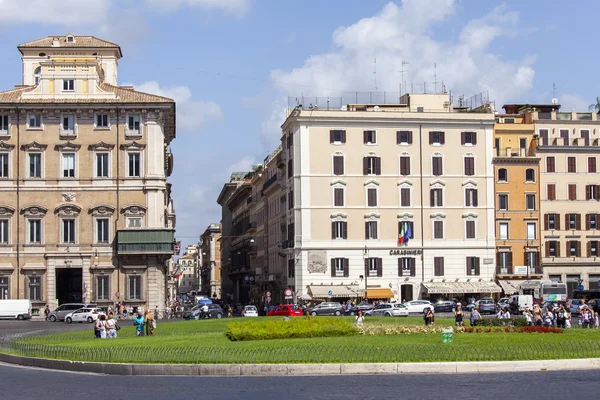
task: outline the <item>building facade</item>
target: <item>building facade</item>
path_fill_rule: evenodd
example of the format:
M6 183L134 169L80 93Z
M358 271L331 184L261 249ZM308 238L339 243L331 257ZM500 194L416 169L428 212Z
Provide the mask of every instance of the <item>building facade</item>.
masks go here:
M183 298L192 291L197 291L199 287L199 266L200 255L197 244L187 246L185 254L179 258L175 264L175 269L174 276L176 280L176 293L179 298Z
M168 145L175 137L175 104L171 99L135 91L132 87L117 86L117 67L123 53L118 45L89 36L68 36L50 37L18 45L23 61L23 84L0 94L0 292L1 298L31 299L35 313L48 303L52 309L64 302L93 302L105 306L119 300L133 307L162 307L166 300L167 263L173 253L173 237L175 218L170 186L166 181L173 167Z
M199 273L200 291L208 297L221 299L221 253L220 249L221 241L221 225L214 223L209 225L201 235L201 255L200 253L201 264L199 268Z

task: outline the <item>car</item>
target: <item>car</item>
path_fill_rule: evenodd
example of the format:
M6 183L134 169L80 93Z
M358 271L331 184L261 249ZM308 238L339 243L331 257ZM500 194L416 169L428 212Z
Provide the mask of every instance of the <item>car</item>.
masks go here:
M202 305L197 305L188 310L183 313L183 318L186 319L199 319L201 314L201 309Z
M567 301L567 306L569 310L572 314L579 314L579 310L582 305L586 302L582 299L572 299Z
M245 305L241 313L242 317L258 317L258 311L256 307L257 306L249 305Z
M509 307L509 302L510 298L509 297L506 297L499 299L497 304L500 308L504 310L504 309Z
M453 300L441 300L434 304L434 311L437 312L453 312L457 305L457 303Z
M373 309L375 307L371 304L367 303L361 303L363 304L359 304L354 307L350 308L350 309L345 311L345 315L349 315L352 316L357 315L358 311L360 311L364 314Z
M565 308L568 308L568 304L567 301L544 301L540 306L543 311L546 307L547 308L550 310L561 305Z
M466 311L473 311L473 310L476 306L476 304L474 303L470 303L468 304L464 307L465 312Z
M495 314L497 310L496 305L493 300L494 299L481 299L476 301L475 306L478 309L480 314Z
M340 316L345 312L341 304L336 302L323 302L312 308L308 310L310 314L314 316L323 315L331 315Z
M68 323L78 322L80 323L85 322L92 323L97 320L100 315L106 315L103 310L99 308L95 308L85 307L86 308L81 308L70 313L65 315L65 322Z
M302 309L298 305L294 304L282 304L277 306L273 309L268 312L267 316L279 316L290 317L303 316Z
M600 312L600 299L590 299L592 300L588 300L587 304L589 308L590 308L595 312Z
M64 321L67 314L71 313L82 308L88 307L83 303L66 303L61 305L54 310L50 312L48 316L48 320L52 322L60 321Z
M407 308L409 313L422 313L427 309L434 311L434 307L429 300L413 300L403 303Z
M408 317L409 314L408 309L404 304L398 303L382 303L377 305L371 310L366 312L366 315L379 316L391 317L392 316L399 316Z

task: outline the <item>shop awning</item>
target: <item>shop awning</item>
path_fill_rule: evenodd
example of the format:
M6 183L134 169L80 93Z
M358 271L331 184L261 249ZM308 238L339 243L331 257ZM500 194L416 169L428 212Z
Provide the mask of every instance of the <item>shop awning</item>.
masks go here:
M470 293L498 293L502 291L502 288L493 282L424 282L423 285L429 294Z
M326 299L327 298L351 298L360 296L360 288L356 285L309 285L309 294L313 299L316 298Z
M395 297L395 296L391 289L387 288L383 288L381 289L368 289L366 298L371 299L390 299Z
M515 292L519 292L520 285L525 281L521 280L509 280L499 279L498 282L506 295L511 295L515 293Z

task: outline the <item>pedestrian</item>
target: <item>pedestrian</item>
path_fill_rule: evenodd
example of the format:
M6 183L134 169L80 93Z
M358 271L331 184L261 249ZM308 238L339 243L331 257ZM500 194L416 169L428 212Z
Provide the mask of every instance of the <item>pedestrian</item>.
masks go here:
M551 311L550 311L548 307L546 307L544 311L544 325L547 327L551 327L552 325L553 315Z
M122 318L126 320L127 318L127 307L123 305L122 308Z
M228 318L232 318L232 310L231 306L228 306L227 310L228 314Z
M152 336L155 328L156 326L156 321L153 317L152 313L148 310L146 313L145 319L145 323L146 335L148 336Z
M477 325L478 319L479 321L482 317L477 308L473 308L470 318L470 325L473 326Z
M506 309L502 311L502 317L500 318L505 319L510 319L511 317L510 313L508 308L506 308Z
M455 322L456 325L459 326L464 326L464 322L463 320L464 314L462 310L462 307L460 303L458 303L454 312Z
M566 308L565 311L565 328L571 328L572 326L571 318L572 318L569 308Z
M364 318L362 311L358 311L356 316L355 318L355 322L357 326L363 326Z
M116 320L114 318L114 314L110 313L112 314L109 314L108 318L105 324L106 332L106 337L109 338L116 338L117 336L117 328L118 324Z
M158 306L155 306L154 315L154 320L158 320L159 318L159 311Z
M526 319L528 327L533 325L533 317L530 309L528 308L524 311L524 315Z
M48 317L50 313L50 309L48 304L46 304L45 306L44 313L45 319L47 322L48 318Z
M426 327L434 324L434 318L432 310L429 308L427 308L424 313L425 315L424 317Z
M533 324L536 326L542 326L543 324L542 317L543 313L541 309L538 304L535 304L533 308Z
M592 325L592 316L590 311L587 305L582 306L584 307L581 313L582 327L586 328L590 328Z
M563 305L561 304L557 311L556 316L557 327L560 328L565 328L566 317L566 313Z
M137 316L134 318L133 323L136 329L136 335L139 336L143 336L144 334L144 330L145 320L143 315L141 311L138 311Z
M206 303L202 305L201 312L201 318L208 318L209 316L208 310L209 310L208 306ZM231 309L231 306L230 307Z
M595 328L599 328L600 325L600 321L598 312L594 312L594 326Z
M95 327L97 332L96 335L97 338L101 338L102 339L106 338L106 315L102 314L101 314L96 321Z

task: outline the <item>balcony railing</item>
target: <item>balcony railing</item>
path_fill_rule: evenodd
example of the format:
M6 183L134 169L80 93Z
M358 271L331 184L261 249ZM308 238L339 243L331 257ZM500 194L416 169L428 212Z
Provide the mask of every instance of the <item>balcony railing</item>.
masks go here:
M543 274L541 266L533 266L529 267L525 266L496 266L496 275L503 275L501 276L510 275L517 275L521 276L534 275L539 275Z
M173 254L174 250L174 230L170 229L124 229L117 231L117 244L118 254Z

